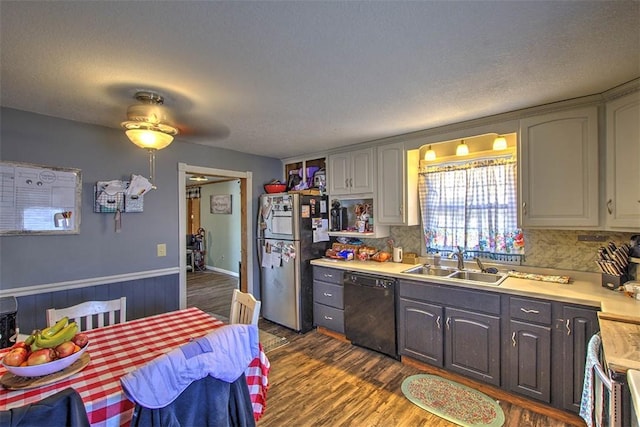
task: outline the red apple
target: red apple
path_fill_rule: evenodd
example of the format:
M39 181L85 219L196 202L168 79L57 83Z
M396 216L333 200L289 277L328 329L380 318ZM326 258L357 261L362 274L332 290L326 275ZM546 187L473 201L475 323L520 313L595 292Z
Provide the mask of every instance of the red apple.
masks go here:
M76 344L75 344L71 341L66 341L61 344L54 349L57 353L59 358L63 358L73 354Z
M48 348L44 348L31 353L27 360L28 366L38 365L50 362L56 358L56 354L55 350Z
M28 353L26 349L22 347L17 347L19 348L14 348L10 350L10 352L5 355L3 359L4 364L8 366L19 366L27 359Z
M23 348L28 349L28 348L27 344L23 341L18 341L11 347L12 349L15 348Z
M77 333L72 340L75 344L82 348L83 347L88 343L88 336L84 333Z

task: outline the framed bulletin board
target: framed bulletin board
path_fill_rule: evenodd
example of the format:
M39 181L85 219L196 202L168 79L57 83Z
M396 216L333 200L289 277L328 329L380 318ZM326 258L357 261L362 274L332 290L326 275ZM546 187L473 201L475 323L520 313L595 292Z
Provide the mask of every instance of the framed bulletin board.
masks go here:
M0 162L0 235L35 234L51 235L56 234L78 234L81 220L81 198L82 188L81 171L76 169L44 166L26 163L6 162Z

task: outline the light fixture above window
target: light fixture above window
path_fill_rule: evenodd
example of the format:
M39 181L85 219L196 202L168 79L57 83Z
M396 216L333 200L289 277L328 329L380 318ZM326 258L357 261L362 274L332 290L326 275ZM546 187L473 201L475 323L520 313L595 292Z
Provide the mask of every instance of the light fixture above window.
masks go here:
M135 94L134 98L141 102L140 104L135 104L128 107L127 112L127 121L122 122L121 126L125 129L125 133L132 143L140 147L148 150L149 154L150 180L154 188L155 170L155 151L165 148L172 143L174 136L178 134L178 129L172 125L168 110L163 106L164 98L157 93L150 91L140 91Z
M208 178L205 176L193 176L189 177L190 182L191 181L202 182L208 181Z
M469 154L469 150L467 145L465 144L464 140L461 140L460 144L457 146L456 151L456 156L465 156Z
M429 147L425 154L424 159L428 161L432 161L436 160L436 153L432 148L430 144Z
M499 137L496 137L493 143L493 149L494 151L498 151L507 149L507 143L506 138L502 136L497 136Z

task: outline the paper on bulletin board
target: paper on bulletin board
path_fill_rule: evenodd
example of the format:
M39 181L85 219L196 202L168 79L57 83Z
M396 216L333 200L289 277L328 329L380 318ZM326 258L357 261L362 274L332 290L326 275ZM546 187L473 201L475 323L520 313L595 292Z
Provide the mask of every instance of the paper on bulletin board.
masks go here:
M329 241L328 226L328 219L318 218L312 218L313 238L313 242L316 243L316 242Z

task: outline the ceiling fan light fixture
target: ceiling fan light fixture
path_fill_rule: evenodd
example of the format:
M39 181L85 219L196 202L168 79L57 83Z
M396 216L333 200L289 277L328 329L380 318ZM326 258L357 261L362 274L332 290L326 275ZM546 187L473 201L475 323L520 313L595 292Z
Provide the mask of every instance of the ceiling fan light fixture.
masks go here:
M461 143L457 146L456 151L456 156L465 156L469 154L469 150L467 145L465 144L464 140L461 140Z
M121 126L125 129L125 133L129 140L136 145L149 151L150 180L154 188L155 168L155 151L163 149L170 145L175 137L178 133L178 129L171 124L168 111L163 105L165 99L160 95L151 91L140 91L135 94L134 98L141 102L141 104L130 105L127 111L127 121L122 122Z
M507 149L507 143L506 138L502 136L497 136L499 137L496 137L493 143L493 149L494 151L498 151Z
M425 154L424 159L428 161L432 161L436 160L436 153L432 148L430 144L429 147Z

